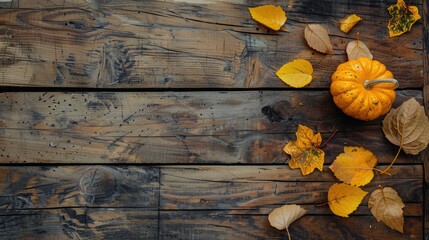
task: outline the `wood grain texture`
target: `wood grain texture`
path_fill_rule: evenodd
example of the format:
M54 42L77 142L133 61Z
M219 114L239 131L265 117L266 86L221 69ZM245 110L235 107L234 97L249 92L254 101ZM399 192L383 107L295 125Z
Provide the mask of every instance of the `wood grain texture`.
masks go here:
M280 163L287 161L288 157L282 149L287 140L294 140L298 124L304 124L318 132L326 139L337 129L338 132L325 148L327 162L332 161L336 155L342 152L344 145L359 145L374 151L381 163L389 163L396 152L396 147L385 139L381 130L381 121L364 122L351 119L335 107L329 91L240 91L238 92L147 92L143 93L127 92L116 93L110 92L86 93L35 92L5 93L0 94L0 161L4 163L186 163ZM421 102L423 92L416 90L399 91L395 107L410 97L415 97ZM420 156L401 154L398 161L404 163L416 163L421 162Z
M242 212L238 211L173 211L161 212L160 221L161 230L160 233L160 239L240 239L287 239L287 233L284 231L280 231L270 226L266 214L250 214L246 211ZM423 224L420 217L405 217L405 233L403 234L393 231L381 223L379 223L371 216L353 216L349 218L342 218L335 216L331 216L305 215L292 224L289 229L292 239L376 239L423 239L422 230Z
M159 172L158 168L148 166L143 168L131 167L124 168L112 166L76 166L60 167L35 166L17 167L12 166L8 167L0 167L0 209L30 209L76 207L123 207L158 208L159 198Z
M326 202L328 189L337 181L331 171L326 167L323 172L317 171L308 176L303 177L299 170L290 170L288 166L277 167L261 166L245 166L233 168L224 166L203 166L199 167L188 166L184 167L165 167L161 169L161 181L160 204L163 209L240 209L257 209L269 206L279 207L287 203L310 205L322 204ZM385 176L376 176L373 182L361 188L370 193L382 186L391 186L396 190L405 203L423 203L424 191L421 179L422 179L423 170L421 166L401 166L396 168L391 177ZM362 201L365 206L370 194ZM387 166L380 166L381 170ZM421 212L423 205L419 205Z
M398 38L389 38L386 27L389 16L386 9L392 2L386 0L373 3L361 2L343 2L327 0L278 2L286 11L288 15L286 26L291 32L273 32L253 21L247 8L273 2L269 1L254 3L243 1L187 1L183 0L155 1L133 1L129 0L113 1L84 0L62 1L39 0L36 5L32 0L21 0L3 4L0 13L0 84L4 86L110 88L262 88L270 87L289 88L275 76L276 70L293 59L302 58L309 60L314 66L314 80L307 88L327 88L330 83L330 77L338 64L346 60L345 47L348 42L356 38L356 33L360 31L360 39L366 43L376 58L386 64L400 82L400 88L419 88L423 86L423 47L421 22L417 23L412 31ZM303 31L307 23L321 23L328 30L335 50L333 55L319 54L308 47L303 38ZM339 30L338 21L351 12L359 14L364 20L347 35ZM422 2L417 0L412 3L421 7Z
M133 208L129 209L101 208L63 208L59 209L25 210L9 210L0 212L0 238L5 240L26 239L24 240L39 239L56 240L77 239L158 239L158 212L145 209L137 209Z

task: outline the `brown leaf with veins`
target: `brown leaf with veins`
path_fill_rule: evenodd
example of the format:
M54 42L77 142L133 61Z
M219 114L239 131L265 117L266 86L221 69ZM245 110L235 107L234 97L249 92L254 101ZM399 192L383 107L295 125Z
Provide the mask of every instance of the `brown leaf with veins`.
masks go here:
M408 154L416 155L417 154L426 148L429 142L429 121L425 113L424 107L419 104L413 97L402 104L399 108L393 109L384 117L382 129L387 139L392 143L398 146Z
M304 31L304 35L307 42L310 47L320 52L325 53L333 53L333 49L328 33L324 27L322 25L318 24L308 24L305 29Z
M368 206L370 209L373 216L376 217L377 221L381 221L389 227L402 233L403 233L403 227L404 223L403 210L402 210L405 206L402 200L394 189L389 187L381 188L372 192L368 201Z

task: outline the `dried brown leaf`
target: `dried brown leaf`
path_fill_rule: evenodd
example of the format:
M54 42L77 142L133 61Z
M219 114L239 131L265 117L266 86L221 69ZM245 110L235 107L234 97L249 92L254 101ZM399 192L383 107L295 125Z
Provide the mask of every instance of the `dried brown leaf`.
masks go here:
M268 219L271 225L272 226L280 230L286 229L287 232L290 240L290 235L288 229L289 225L293 222L301 217L306 214L307 211L300 206L298 205L293 204L291 205L285 205L279 208L274 209L270 214L269 213Z
M304 32L305 38L309 46L314 49L320 52L324 53L328 53L328 54L333 52L333 48L327 31L326 30L322 25L318 24L308 24L305 29Z
M429 142L429 121L424 109L413 97L402 104L399 108L393 109L387 114L383 121L383 131L387 139L392 143L403 149L405 153L415 155L417 154L426 148Z
M357 59L360 57L366 57L372 59L373 59L373 55L371 53L369 49L365 43L359 40L354 40L356 41L352 41L347 44L346 51L348 58L348 60Z
M402 233L403 233L403 227L404 223L403 210L402 210L405 206L402 200L394 189L389 187L385 187L376 190L372 192L368 201L368 206L370 209L373 216L376 217L377 221L381 221L389 227Z

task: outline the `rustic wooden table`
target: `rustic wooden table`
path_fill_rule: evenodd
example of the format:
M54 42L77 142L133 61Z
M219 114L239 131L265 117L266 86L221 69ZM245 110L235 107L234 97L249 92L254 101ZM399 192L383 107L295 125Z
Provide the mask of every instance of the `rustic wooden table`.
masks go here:
M286 232L271 228L266 215L275 208L288 203L300 204L310 212L290 226L292 239L429 239L428 200L429 167L427 150L415 156L401 153L390 177L377 175L372 183L363 188L368 191L384 186L394 186L405 203L405 233L401 234L376 221L367 208L368 195L351 218L337 217L331 213L328 206L310 207L327 201L327 189L337 181L328 167L345 145L363 146L377 154L380 169L385 167L395 155L398 148L386 140L381 129L381 120L362 122L347 117L335 106L329 93L330 77L337 65L346 60L345 45L360 33L360 39L368 45L375 58L386 64L400 82L395 107L413 96L429 110L429 1L416 0L411 3L419 7L422 18L410 32L395 38L389 38L386 26L390 17L386 8L397 0L361 1L306 0L292 1L198 0L116 0L13 0L0 3L0 156L0 239L287 239ZM325 170L303 177L299 170L292 170L286 165L290 157L281 150L288 140L294 140L298 124L303 124L321 133L324 139L338 131L324 148L326 153ZM285 63L297 58L308 59L314 66L314 82L302 89L291 89L275 76L275 71ZM286 26L291 33L270 31L251 19L247 8L272 3L283 6L288 16ZM334 53L329 55L317 53L308 47L302 34L307 23L319 23L327 28L334 47ZM350 13L358 13L364 20L346 35L338 29L338 20Z

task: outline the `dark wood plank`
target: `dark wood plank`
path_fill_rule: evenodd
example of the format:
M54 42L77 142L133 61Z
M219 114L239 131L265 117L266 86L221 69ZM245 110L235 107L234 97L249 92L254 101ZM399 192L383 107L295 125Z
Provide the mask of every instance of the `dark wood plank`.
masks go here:
M51 240L74 239L157 239L158 237L158 211L143 209L87 208L62 208L60 209L26 210L9 210L0 212L0 238L5 240L20 239L46 239Z
M253 214L237 211L162 211L160 217L160 239L208 239L206 240L225 239L287 239L287 235L286 231L280 231L270 226L267 218L267 214ZM423 239L422 233L423 224L420 217L405 217L404 235L387 227L383 223L379 223L371 216L352 216L348 218L344 218L333 216L305 215L290 226L289 230L293 239L405 239Z
M92 88L126 88L130 87L149 88L263 88L267 87L288 88L275 75L275 71L285 63L297 58L307 59L314 64L314 80L307 88L327 88L330 83L330 77L338 64L346 60L345 47L348 42L356 38L356 33L360 32L360 39L368 44L375 57L385 63L398 79L402 88L419 88L423 86L423 47L421 22L417 23L412 31L398 38L389 38L386 27L389 17L386 8L393 3L387 0L368 3L360 1L344 2L327 0L309 1L275 2L286 10L288 17L287 27L291 33L269 31L251 19L247 8L264 4L272 4L272 1L250 3L246 1L129 1L89 1L78 0L57 2L48 0L30 1L19 0L1 4L0 13L0 85L7 86L79 87ZM326 56L318 53L309 48L303 38L303 30L306 23L322 23L328 30L335 50L334 54ZM359 14L365 19L347 35L339 30L338 21L351 12ZM422 1L412 1L420 7Z
M15 93L11 92L0 94L0 161L4 163L184 163L281 163L287 161L288 157L282 149L289 139L294 140L298 124L303 124L323 134L323 138L327 139L336 129L338 132L325 148L327 163L344 150L343 145L359 145L372 150L379 158L380 163L389 163L398 149L385 139L380 127L381 120L369 122L357 121L345 116L333 103L330 93L326 91L240 91L238 92L148 92L144 93L126 92L119 93L107 92L92 93L28 92ZM415 90L399 91L396 106L413 96L422 102L422 92ZM406 163L421 162L419 156L401 154L398 162ZM317 103L323 103L322 107Z
M159 172L158 168L148 166L142 167L88 166L43 166L39 167L33 166L18 167L10 166L1 166L0 171L0 209L30 209L76 207L123 207L158 208L159 200Z
M424 25L423 27L424 31L424 45L425 53L423 58L424 62L424 82L423 93L425 110L427 115L429 116L429 1L425 1L423 5L423 11L424 15L422 17ZM422 154L423 158L424 171L425 201L427 203L429 200L429 149L426 149L424 153ZM426 204L425 205L425 212L424 217L425 229L424 231L426 240L429 240L429 204Z
M278 207L287 203L314 205L322 204L327 202L327 194L329 187L338 182L329 169L325 168L324 172L316 172L307 176L302 176L299 170L290 170L288 166L277 167L263 166L243 166L234 168L225 166L186 166L182 167L165 167L161 169L161 179L160 204L162 209L254 209L270 206ZM423 170L421 165L415 166L396 166L391 177L377 175L373 181L362 189L370 193L380 186L390 186L396 189L405 203L423 203L424 193L422 180ZM362 203L366 205L368 194ZM423 206L419 205L420 212ZM382 165L381 169L387 167Z

